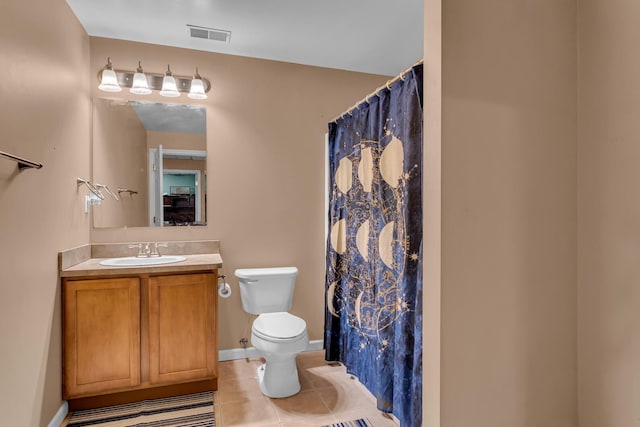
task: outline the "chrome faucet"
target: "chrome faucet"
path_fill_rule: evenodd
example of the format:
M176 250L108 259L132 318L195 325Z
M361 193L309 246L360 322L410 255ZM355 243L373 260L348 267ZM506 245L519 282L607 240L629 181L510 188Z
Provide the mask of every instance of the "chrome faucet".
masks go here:
M168 244L155 242L151 242L149 243L141 243L129 245L129 248L137 248L138 250L136 257L140 258L157 257L161 257L160 250L161 247L168 247Z
M137 244L129 245L129 248L137 248L138 250L136 257L141 258L145 257L149 257L151 253L151 249L150 248L149 243L139 243Z
M150 243L150 252L148 256L153 257L160 257L161 255L159 247L167 247L169 246L165 243L161 243L155 242L154 243Z

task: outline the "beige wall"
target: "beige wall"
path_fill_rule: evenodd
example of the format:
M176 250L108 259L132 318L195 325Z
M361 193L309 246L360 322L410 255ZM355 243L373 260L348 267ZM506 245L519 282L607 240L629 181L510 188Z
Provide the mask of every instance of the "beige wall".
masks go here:
M640 322L640 194L640 95L640 57L637 50L640 37L640 5L636 2L616 0L581 0L579 12L579 84L580 102L579 106L578 197L579 226L578 241L578 322L579 410L581 427L624 427L637 425L640 415L640 341L638 333Z
M423 425L429 427L439 427L441 423L441 296L442 226L442 178L441 173L442 159L441 155L442 141L442 0L424 0L424 66L423 127L424 133L423 156L423 359L422 363L423 383L422 407L423 411Z
M443 1L442 36L442 153L441 404L441 425L483 427L576 426L576 233L576 0L511 1L493 0Z
M207 105L208 205L208 227L148 229L91 230L91 242L154 241L201 239L220 239L224 266L222 272L228 276L234 292L231 298L219 301L220 349L237 348L241 337L249 337L248 316L243 312L233 271L237 268L295 265L300 271L291 312L306 319L311 340L322 339L324 316L324 143L327 122L386 81L385 77L167 47L91 37L91 73L97 72L110 56L115 68L132 69L140 59L148 72L162 72L169 62L174 75L191 75L197 65L202 76L211 80L213 86L207 101L193 101L183 96L178 102ZM130 99L167 101L157 95L142 97L123 92L122 96ZM101 96L94 83L93 96Z
M148 224L148 192L147 133L133 108L127 104L100 99L93 102L92 143L92 178L94 182L106 185L116 194L118 188L134 190L139 194L132 195L122 192L117 200L102 190L105 198L100 205L91 208L93 215L93 225L100 227L144 226Z
M17 172L16 162L0 159L0 355L0 424L7 426L46 426L61 405L61 336L60 287L57 271L57 251L89 243L89 217L83 213L83 201L87 189L76 187L76 177L88 178L90 141L89 39L64 0L3 0L0 15L0 95L2 102L0 117L0 150L23 156L45 164L42 169Z

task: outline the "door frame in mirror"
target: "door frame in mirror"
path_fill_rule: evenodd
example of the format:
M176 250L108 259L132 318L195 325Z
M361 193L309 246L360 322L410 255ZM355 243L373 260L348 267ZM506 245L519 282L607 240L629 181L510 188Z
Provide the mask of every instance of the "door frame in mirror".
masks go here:
M149 188L149 227L164 227L163 192L163 178L165 173L190 175L194 175L196 188L195 197L195 222L199 224L202 220L202 174L200 170L173 169L164 169L163 160L165 157L170 158L182 158L196 160L206 160L207 151L201 150L164 149L161 144L156 148L149 148L148 151L149 166L148 170Z

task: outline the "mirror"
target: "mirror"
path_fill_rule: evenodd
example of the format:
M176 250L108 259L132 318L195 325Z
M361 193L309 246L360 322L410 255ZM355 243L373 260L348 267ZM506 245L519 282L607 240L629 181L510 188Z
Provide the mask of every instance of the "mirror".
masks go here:
M206 225L206 106L169 104L108 99L94 99L93 104L92 174L94 183L107 186L120 200L103 191L105 198L100 205L92 206L94 227L102 228L117 227L153 227L199 225Z

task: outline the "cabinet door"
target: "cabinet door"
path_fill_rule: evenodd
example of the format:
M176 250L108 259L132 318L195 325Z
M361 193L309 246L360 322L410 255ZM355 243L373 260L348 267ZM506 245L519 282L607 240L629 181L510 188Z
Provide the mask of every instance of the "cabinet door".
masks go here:
M70 281L65 281L63 288L64 381L64 398L97 393L140 385L140 287L138 278L119 278Z
M217 355L215 349L215 316L214 309L216 298L214 273L151 277L149 281L149 376L151 383L166 382L177 382L212 378L216 373Z

